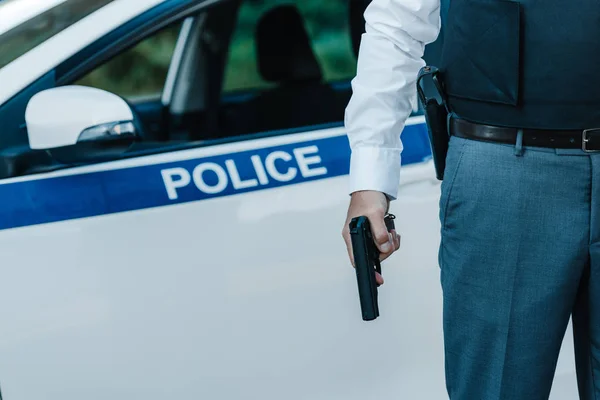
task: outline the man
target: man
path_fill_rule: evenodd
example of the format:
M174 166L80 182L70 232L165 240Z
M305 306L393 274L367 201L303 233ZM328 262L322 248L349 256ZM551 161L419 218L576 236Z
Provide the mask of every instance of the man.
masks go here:
M444 46L439 66L451 114L448 126L451 135L440 201L441 243L439 253L443 299L443 317L447 392L451 400L523 400L548 399L560 348L570 316L573 320L580 399L600 399L600 152L600 108L600 3L596 0L452 0L444 20ZM423 47L437 38L440 30L440 0L373 0L365 12L366 28L360 48L357 75L353 82L353 96L346 111L346 127L352 150L350 173L351 199L343 234L352 259L347 225L352 217L367 214L384 260L399 248L399 236L386 233L383 217L399 190L401 145L399 134L416 101L416 76L423 64Z

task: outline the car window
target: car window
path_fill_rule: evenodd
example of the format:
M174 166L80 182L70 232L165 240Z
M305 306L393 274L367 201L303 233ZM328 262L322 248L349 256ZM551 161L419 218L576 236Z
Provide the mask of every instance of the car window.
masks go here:
M145 39L133 47L121 53L109 61L98 67L79 80L74 84L94 87L111 92L133 101L143 98L156 97L161 95L166 79L171 60L173 55L182 22L177 22Z
M275 85L262 77L258 68L256 34L257 25L261 17L267 12L278 6L289 5L295 6L302 16L311 41L312 48L323 71L324 81L328 82L351 79L356 71L356 59L352 47L348 18L349 12L349 0L271 0L255 1L245 0L241 5L235 30L231 41L227 64L225 72L224 93L229 93L243 90L269 88Z
M224 77L220 118L221 134L227 136L261 132L293 129L342 122L345 108L351 95L350 80L355 76L357 60L353 48L350 30L349 0L244 0L238 12L237 21L230 43Z
M44 9L39 6L33 7L30 0L5 0L0 2L0 53L0 69L14 60L88 15L110 3L115 0L47 0ZM45 10L35 14L34 9Z

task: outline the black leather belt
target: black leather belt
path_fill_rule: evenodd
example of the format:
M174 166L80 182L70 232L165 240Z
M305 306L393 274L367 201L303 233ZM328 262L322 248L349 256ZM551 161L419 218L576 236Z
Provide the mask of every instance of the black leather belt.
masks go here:
M523 129L523 146L544 147L548 148L581 149L587 152L595 152L600 151L600 128L580 130L549 130ZM487 141L510 144L516 144L518 129L473 123L462 119L452 118L449 125L450 134L459 137L469 139Z

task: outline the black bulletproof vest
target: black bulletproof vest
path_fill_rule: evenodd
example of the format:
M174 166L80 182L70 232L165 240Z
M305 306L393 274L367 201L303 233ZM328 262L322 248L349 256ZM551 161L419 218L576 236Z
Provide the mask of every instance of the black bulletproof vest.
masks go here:
M600 127L600 0L450 0L449 12L445 17L444 42L440 66L451 110L461 117L475 122L512 127L552 129L579 129Z

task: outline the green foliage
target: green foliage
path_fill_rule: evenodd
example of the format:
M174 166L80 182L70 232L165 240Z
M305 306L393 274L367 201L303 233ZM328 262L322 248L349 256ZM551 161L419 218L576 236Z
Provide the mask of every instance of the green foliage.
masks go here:
M326 80L331 81L349 79L354 76L356 68L356 60L353 54L349 35L347 0L245 0L240 9L236 28L232 40L225 77L224 90L229 91L253 88L267 87L268 83L263 81L258 72L255 50L254 31L259 18L270 8L280 4L295 3L304 18L307 30L312 41L314 51L321 64ZM164 84L180 25L178 24L148 39L94 71L77 83L102 88L127 97L152 95L160 92Z
M255 50L254 31L259 18L269 9L277 5L291 3L297 6L304 19L306 28L312 41L313 49L321 65L326 81L332 81L351 78L355 73L356 63L351 45L348 22L348 1L344 0L246 0L240 10L237 27L232 40L229 58L229 63L225 78L224 91L263 87L269 87L268 83L263 81L258 72Z
M127 97L133 97L153 95L161 92L165 81L181 24L178 23L155 35L116 57L83 78L76 84L101 88Z

